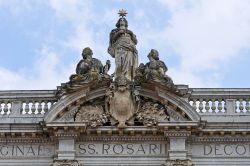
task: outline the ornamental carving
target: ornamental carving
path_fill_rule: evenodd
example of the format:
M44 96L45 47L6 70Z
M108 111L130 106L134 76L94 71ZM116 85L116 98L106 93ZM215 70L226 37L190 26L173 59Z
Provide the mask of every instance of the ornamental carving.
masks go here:
M51 166L82 166L84 165L80 163L76 160L55 160Z
M104 113L102 106L95 106L87 105L89 106L84 106L80 108L80 109L76 115L75 121L78 122L87 122L88 125L92 127L95 127L100 126L108 122L108 115Z
M161 165L164 166L195 166L192 161L188 159L186 160L180 160L176 159L178 160L167 160L165 164Z
M141 126L157 126L160 122L189 121L187 114L183 113L183 108L178 110L179 100L160 99L160 92L156 92L158 96L150 99L152 91L157 91L157 88L161 88L163 92L168 91L172 94L168 97L174 97L181 94L186 93L185 89L178 89L174 84L172 80L166 73L168 69L164 62L159 59L159 54L156 49L152 49L148 55L149 62L138 67L138 55L136 47L137 39L134 33L128 29L128 23L125 17L127 12L121 11L120 17L116 25L116 28L111 31L108 52L111 56L115 58L115 72L109 76L108 72L111 65L109 59L104 66L99 59L93 58L93 51L88 47L84 48L82 54L82 60L77 64L76 73L70 76L70 81L57 88L57 95L63 111L58 116L50 115L57 118L57 122L82 122L87 126L95 128L99 126L116 126L119 128L136 125ZM143 88L150 88L149 94L143 94ZM63 101L67 101L67 105L65 106ZM170 103L175 101L177 104Z
M136 91L133 89L131 87L130 81L123 75L119 76L112 85L110 87L106 94L106 98L105 105L106 110L111 116L111 124L113 125L118 123L118 128L122 128L126 127L127 124L132 125L134 124L134 115L139 106L137 99Z
M158 122L168 121L169 118L166 113L166 109L165 106L155 102L147 101L145 102L143 102L140 108L136 113L136 118L146 126L152 126L157 125Z

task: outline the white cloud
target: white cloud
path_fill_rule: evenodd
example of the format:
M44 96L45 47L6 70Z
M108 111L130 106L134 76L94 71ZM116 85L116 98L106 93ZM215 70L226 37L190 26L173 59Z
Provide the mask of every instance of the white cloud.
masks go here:
M39 58L28 68L17 71L11 71L7 69L3 68L0 68L0 74L1 90L10 90L14 89L18 90L23 89L55 89L57 85L58 86L59 86L61 82L67 82L70 75L70 74L74 72L74 69L75 65L73 64L69 66L61 66L60 63L60 59L59 61L60 56L54 52L51 51L47 48L45 47L38 51L38 56Z
M217 76L220 74L220 65L229 61L233 56L239 56L241 50L250 47L250 1L244 0L239 1L233 0L220 1L216 0L202 1L170 1L161 1L171 12L171 18L169 21L169 25L161 32L162 40L167 42L175 51L180 56L181 60L180 66L172 69L171 73L178 83L189 83L193 86L198 86L202 87L207 86L213 86L215 85L220 86L220 77ZM202 72L206 72L208 75L201 75ZM179 77L183 75L183 79Z
M48 49L54 46L50 44L55 44L59 45L70 50L76 50L80 54L76 56L80 56L81 50L85 47L91 47L95 55L94 56L101 59L107 59L111 57L103 58L103 56L106 52L107 48L103 43L100 36L97 31L93 31L93 27L89 26L95 21L92 20L98 20L97 16L94 15L92 10L92 4L90 1L68 0L50 0L48 4L54 13L55 14L50 17L54 17L52 24L59 24L63 22L69 23L72 29L71 34L63 39L59 39L55 37L56 26L51 26L50 33L46 37L47 39L42 48L37 51L37 56L38 58L29 69L24 69L17 71L12 71L4 68L0 68L0 82L4 84L0 89L53 89L57 87L60 83L67 82L70 75L75 73L75 68L76 64L62 66L63 62L63 57L72 55L60 55L59 50L52 49L54 50ZM111 14L115 10L110 10L105 12L103 16L108 20L112 19ZM23 5L23 1L20 1L20 3L16 3L11 7L11 11ZM7 3L4 5L9 5L9 9L11 3ZM101 21L101 23L105 23L105 21ZM101 30L99 33L103 33Z
M220 65L228 62L230 58L237 56L242 49L250 47L250 1L244 0L239 1L237 0L211 0L207 1L189 0L185 1L181 0L158 0L163 4L170 15L169 20L161 20L160 16L157 18L161 21L166 21L165 27L157 28L147 14L148 9L144 9L139 5L135 5L135 12L129 11L135 21L128 20L129 26L136 34L139 40L138 47L139 53L148 51L152 48L163 50L169 49L174 50L180 61L178 65L169 69L168 75L172 77L175 83L184 84L188 84L192 87L214 87L221 86L221 78L223 76L220 70ZM75 50L80 54L81 50L85 47L90 46L93 50L95 57L100 59L104 62L107 59L111 59L107 52L108 42L108 35L106 29L112 22L115 25L117 18L117 10L113 7L108 8L102 13L94 11L92 1L70 0L49 0L49 6L54 12L54 24L62 22L67 22L72 27L72 33L63 39L59 39L53 36L54 26L51 26L51 34L48 35L48 42L43 43L44 47L38 51L39 58L29 70L25 69L14 72L0 67L0 81L3 85L1 89L52 89L61 82L66 82L70 74L74 73L75 64L67 66L62 66L62 56L55 50L52 51L49 46L55 44L68 49ZM26 3L29 1L22 1L18 4L8 3L1 4L0 0L0 6L6 5L14 11L18 12L21 6L25 6L24 9L30 9L30 6L36 2ZM167 52L160 52L161 59L166 60L164 56L170 54ZM140 59L145 61L146 55L140 55ZM114 63L112 63L112 68L114 67ZM136 2L141 4L141 1Z
M18 16L22 13L30 11L36 6L38 6L42 4L43 3L42 1L32 0L26 1L28 0L0 0L0 8L10 9L8 10L12 13L11 14Z

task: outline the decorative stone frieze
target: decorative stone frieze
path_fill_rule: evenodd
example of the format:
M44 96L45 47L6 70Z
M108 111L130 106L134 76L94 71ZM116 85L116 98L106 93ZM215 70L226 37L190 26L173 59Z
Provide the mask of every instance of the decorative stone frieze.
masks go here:
M178 160L167 160L165 164L161 165L164 166L195 166L193 162L190 160L189 159L185 160L180 160L176 159Z
M76 160L54 160L53 164L49 165L52 166L84 166L84 165L80 163Z
M115 142L121 142L126 141L124 142L131 141L144 141L142 142L149 141L167 141L167 138L166 138L162 136L142 136L144 137L140 136L101 136L103 137L95 136L85 136L87 137L82 137L77 139L77 141L92 141L99 142L97 141L106 142L110 141Z
M190 138L189 142L250 142L250 138L249 136L247 137L238 137L240 136L230 137L232 136L226 137L227 136L223 137L215 137L217 136L211 137L196 137L192 136L192 138Z
M164 133L165 137L189 137L191 135L191 131L165 131Z

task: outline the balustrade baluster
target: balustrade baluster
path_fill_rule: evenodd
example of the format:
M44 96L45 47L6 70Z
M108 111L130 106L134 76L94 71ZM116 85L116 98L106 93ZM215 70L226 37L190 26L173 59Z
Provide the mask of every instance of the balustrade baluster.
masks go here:
M203 110L203 106L204 108L203 103L203 99L200 99L199 102L199 112L201 112L202 114Z
M8 112L8 102L4 102L4 109L3 107L4 114L7 114Z
M35 114L36 109L35 105L35 101L33 101L31 105L31 113L34 114Z
M44 108L43 109L45 114L48 110L48 102L46 101L44 101Z
M245 108L248 113L250 109L249 100L250 99L246 99L246 103Z
M239 102L239 108L240 112L242 112L244 108L243 101L243 99L240 99Z
M211 108L212 112L215 112L216 108L216 106L215 99L212 99L212 103Z
M223 107L222 106L222 99L219 99L218 102L218 111L221 112L222 112Z
M42 106L41 102L38 102L37 111L38 109L38 114L41 114L42 112Z
M207 100L204 102L206 102L205 107L206 112L208 113L210 109L209 103L209 99L205 99Z
M24 113L27 114L29 113L29 102L27 101L26 100Z
M223 98L224 104L223 108L224 106L224 111L226 114L227 110L227 106L225 98L224 100Z

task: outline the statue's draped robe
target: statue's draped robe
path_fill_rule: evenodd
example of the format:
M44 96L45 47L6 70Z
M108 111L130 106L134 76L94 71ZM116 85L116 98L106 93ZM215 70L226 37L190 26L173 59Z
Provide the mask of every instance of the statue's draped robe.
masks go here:
M138 66L138 58L137 51L135 46L137 42L135 35L130 31L129 32L129 33L122 34L117 37L114 40L115 33L118 33L114 30L113 30L110 35L111 39L109 48L108 52L112 55L111 56L115 58L115 62L116 66L115 71L115 77L117 78L123 74L127 79L132 80L135 75L135 70Z

